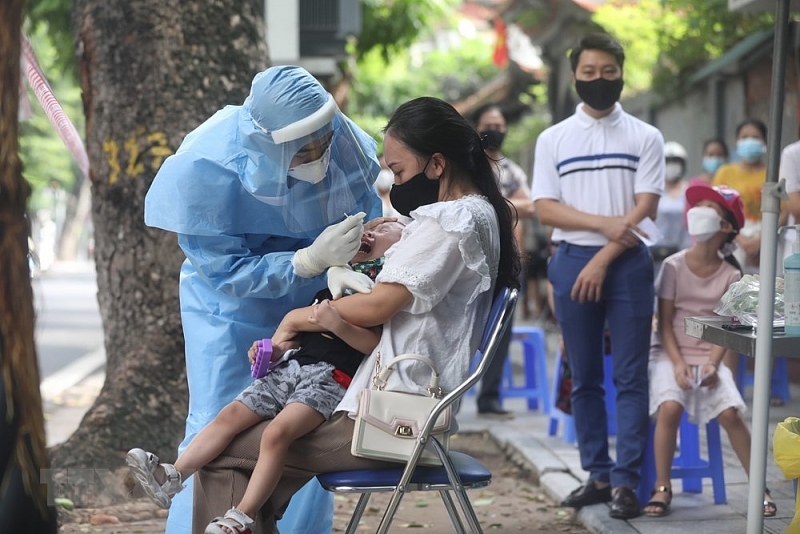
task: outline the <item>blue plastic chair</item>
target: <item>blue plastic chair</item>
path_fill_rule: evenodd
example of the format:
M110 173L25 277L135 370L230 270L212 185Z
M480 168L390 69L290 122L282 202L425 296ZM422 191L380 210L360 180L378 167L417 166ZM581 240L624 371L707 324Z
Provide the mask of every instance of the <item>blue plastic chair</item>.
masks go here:
M573 417L555 408L558 388L563 368L563 363L560 354L556 357L556 365L551 390L550 404L551 408L549 423L548 435L553 436L557 435L559 423L564 423L562 441L569 444L577 443L577 440ZM603 385L605 392L605 398L608 436L615 436L617 431L616 410L616 389L613 382L613 362L611 354L605 354L604 359L604 380Z
M775 357L773 364L773 371L771 385L771 397L781 399L785 404L789 402L790 398L790 390L788 372L788 363L786 357ZM738 360L735 379L738 388L741 395L745 396L745 390L748 386L752 386L754 382L754 374L748 370L748 365L749 357L740 354Z
M320 483L327 491L361 494L347 528L346 534L354 534L372 493L379 492L393 492L376 533L384 534L388 531L400 502L405 494L412 491L438 491L456 532L466 532L463 521L453 499L453 493L460 505L463 516L473 533L482 533L479 522L466 493L467 489L483 487L490 485L492 474L479 461L464 453L445 450L435 438L429 439L432 427L444 409L459 399L481 378L495 352L504 331L509 328L517 298L517 290L503 287L495 297L478 351L479 362L474 371L455 389L444 396L434 408L420 432L410 457L406 463L383 469L359 470L325 473L317 476ZM441 466L418 466L419 459L426 446L432 447L442 462Z
M518 385L514 384L513 365L508 357L505 361L503 379L500 389L500 395L502 399L520 397L527 398L528 410L536 410L541 406L544 415L550 413L550 402L547 377L547 355L544 330L540 328L528 326L513 326L511 342L521 343L522 347L524 379L524 385Z
M687 414L684 412L679 428L680 444L679 454L673 461L670 479L682 479L683 492L702 493L702 478L711 478L715 504L723 504L727 502L726 496L723 459L719 426L716 418L709 421L706 426L707 448L707 457L703 459L700 455L699 425L689 422ZM638 492L640 502L645 503L649 501L656 477L654 451L653 446L655 425L651 423L642 469L640 486Z
M551 389L551 404L548 433L549 436L557 436L559 423L563 424L562 441L567 444L577 444L577 438L573 419L572 415L564 412L556 407L559 386L562 376L564 366L563 365L562 354L559 352L556 357L555 369Z

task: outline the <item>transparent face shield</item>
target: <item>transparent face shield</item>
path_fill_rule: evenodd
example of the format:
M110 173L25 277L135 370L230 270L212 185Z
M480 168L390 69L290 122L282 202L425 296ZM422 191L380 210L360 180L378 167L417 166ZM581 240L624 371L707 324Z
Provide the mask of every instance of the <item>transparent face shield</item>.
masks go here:
M370 191L377 171L377 163L367 154L374 154L374 141L352 124L337 108L331 96L325 105L313 114L278 130L269 131L245 113L240 126L244 147L248 157L242 183L255 198L274 209L290 233L297 236L314 237L323 228L340 221L348 214L354 213L357 201Z

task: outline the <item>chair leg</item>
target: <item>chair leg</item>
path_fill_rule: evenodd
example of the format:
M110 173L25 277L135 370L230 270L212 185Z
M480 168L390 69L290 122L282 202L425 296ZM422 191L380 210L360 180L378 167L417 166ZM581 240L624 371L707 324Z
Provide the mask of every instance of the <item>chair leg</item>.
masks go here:
M477 517L466 494L465 490L462 485L456 492L456 494L460 503L464 514L473 534L482 534L483 532L481 528Z
M347 526L345 534L355 534L372 493L362 493Z
M375 534L386 534L390 527L400 503L405 493L405 489L399 485L392 493L392 496L383 516L378 528Z
M466 532L462 521L451 495L448 490L441 490L439 493L450 518L455 532L462 533Z

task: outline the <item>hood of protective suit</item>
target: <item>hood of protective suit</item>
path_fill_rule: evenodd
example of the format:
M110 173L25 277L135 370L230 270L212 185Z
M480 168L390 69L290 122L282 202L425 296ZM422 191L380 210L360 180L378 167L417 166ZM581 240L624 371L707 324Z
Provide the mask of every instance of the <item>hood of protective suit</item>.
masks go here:
M300 67L282 66L268 69L254 78L250 94L242 106L228 106L218 112L186 137L177 152L166 160L157 174L146 197L145 208L145 224L180 233L202 235L255 233L314 238L323 227L341 220L345 214L352 213L360 206L374 204L372 185L380 169L376 156L376 142L340 112L332 98L310 74ZM288 177L294 156L303 149L316 144L330 151L330 160L324 178L316 184Z

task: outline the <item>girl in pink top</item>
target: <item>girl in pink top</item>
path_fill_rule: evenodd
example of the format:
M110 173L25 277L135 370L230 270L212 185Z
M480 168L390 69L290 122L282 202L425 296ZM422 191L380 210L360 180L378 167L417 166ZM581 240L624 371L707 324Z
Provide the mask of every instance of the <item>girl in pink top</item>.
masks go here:
M703 424L715 417L727 432L732 446L745 470L749 475L750 433L742 415L746 408L729 369L721 363L726 349L686 335L684 331L684 317L713 315L713 309L730 285L741 278L741 267L732 255L732 243L745 220L742 202L738 192L725 186L712 187L706 184L695 184L686 189L688 230L695 239L693 246L666 258L656 282L656 294L658 298L658 328L654 336L649 367L650 379L650 415L656 419L654 442L656 481L651 501L644 506L644 514L660 518L668 513L672 498L670 471L676 447L677 431L685 409L693 422ZM776 507L767 490L764 502L764 516L775 516Z

